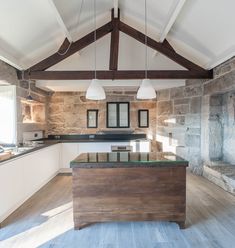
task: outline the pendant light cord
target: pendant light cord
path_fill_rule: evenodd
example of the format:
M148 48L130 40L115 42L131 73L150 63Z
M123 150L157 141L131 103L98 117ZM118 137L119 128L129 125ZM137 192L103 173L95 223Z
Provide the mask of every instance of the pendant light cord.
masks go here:
M145 0L145 77L147 80L147 71L148 67L147 56L147 0Z
M83 8L84 0L82 0L81 5L79 9L79 12L77 22L77 30L80 24L80 20L81 14ZM57 51L57 52L60 56L64 56L68 52L70 48L73 43L73 41L71 41L68 46L66 50L63 52Z
M95 76L95 80L96 78L96 37L97 39L96 34L96 0L94 0L94 24L95 28L94 35L94 64Z
M31 73L29 68L28 74L28 78L29 88L28 95L31 95L31 91L30 84L31 86L30 77L30 73Z

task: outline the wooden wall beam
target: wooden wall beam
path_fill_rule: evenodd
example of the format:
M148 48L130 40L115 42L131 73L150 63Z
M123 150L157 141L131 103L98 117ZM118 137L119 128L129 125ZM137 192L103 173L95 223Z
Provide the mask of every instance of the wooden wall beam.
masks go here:
M42 71L47 69L58 63L66 58L70 56L94 42L94 31L93 31L75 42L71 45L67 53L63 55L61 55L57 52L47 58L36 64L29 69L31 71ZM99 39L106 35L107 34L112 31L113 25L112 27L112 22L109 22L96 30L96 38ZM66 41L67 40L65 40L61 46L61 48Z
M94 78L94 71L31 71L30 74L30 79L35 80L90 80ZM200 79L212 78L213 74L212 70L210 71L204 71L198 72L200 71L176 70L148 70L148 78L153 79L197 79L202 78ZM100 79L114 80L114 79L118 80L139 79L143 79L145 76L145 70L123 70L113 71L109 70L107 71L97 71L97 78ZM22 79L22 72L19 71L18 74L19 79ZM25 72L24 78L27 79L29 78L28 72Z
M118 8L118 16L116 19L114 16L114 9L112 9L112 15L111 13L113 29L111 33L110 53L110 58L109 69L112 70L117 70L118 68L118 61L119 43L119 27L120 15L120 11Z
M182 66L188 69L188 70L203 71L207 71L201 67L190 61L178 54L167 46L162 43L156 41L149 37L147 37L147 45L151 48L155 50L156 50ZM142 43L145 44L145 35L139 31L128 25L120 21L119 26L120 31L128 35Z

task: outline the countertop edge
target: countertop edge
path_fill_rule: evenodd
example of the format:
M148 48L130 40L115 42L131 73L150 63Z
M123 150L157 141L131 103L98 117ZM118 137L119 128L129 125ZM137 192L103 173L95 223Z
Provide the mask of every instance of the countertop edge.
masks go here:
M59 142L53 142L55 143L46 144L36 147L33 148L29 150L16 155L14 155L11 157L7 159L1 160L0 161L0 166L6 163L7 162L11 162L9 161L17 159L26 155L28 155L32 153L40 150L54 145L59 144Z
M110 164L112 163L100 163L100 162L96 164L92 163L76 163L71 162L70 164L70 168L74 169L78 168L79 169L95 169L122 168L149 168L168 167L166 168L173 167L188 167L188 163L187 161L183 162L171 162L173 161L165 162L161 161L163 162L158 161L160 162L146 162L148 163L141 162L125 162L115 163L117 162Z

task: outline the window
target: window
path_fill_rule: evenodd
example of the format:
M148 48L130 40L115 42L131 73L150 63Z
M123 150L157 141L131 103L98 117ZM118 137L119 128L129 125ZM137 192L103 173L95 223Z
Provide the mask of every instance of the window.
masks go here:
M97 128L98 126L98 111L97 109L93 109L91 110L87 110L87 128Z
M0 112L1 116L0 127L0 144L16 144L16 95L16 91L15 86L0 86Z
M108 102L107 105L107 122L106 124L107 128L129 128L130 124L129 117L129 102Z
M145 109L141 110L138 110L138 127L143 128L148 128L149 126L149 110Z

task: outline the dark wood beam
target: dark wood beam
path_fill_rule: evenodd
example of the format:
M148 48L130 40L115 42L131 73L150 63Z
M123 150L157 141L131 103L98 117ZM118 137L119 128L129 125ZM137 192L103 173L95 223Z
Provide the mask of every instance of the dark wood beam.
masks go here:
M173 48L169 42L165 39L162 44L166 47L175 52L174 48Z
M94 71L30 71L30 79L35 80L90 80L94 78ZM212 78L213 74L212 70L210 71L201 71L175 70L148 70L148 78L153 79L201 79ZM134 79L143 79L145 76L145 70L123 70L113 71L109 70L107 71L97 71L97 78L100 79L114 80L115 79L123 80ZM27 80L29 76L28 72L26 72L24 78ZM19 72L18 76L20 80L23 73Z
M94 42L94 31L93 31L75 42L71 44L71 45L69 49L66 54L62 55L61 55L57 52L47 58L36 64L30 68L28 69L31 71L42 71L47 69L58 63L66 58L70 56ZM109 22L96 30L96 38L99 39L106 35L107 34L112 31L113 25L112 27L112 22ZM64 49L66 41L66 39L61 46L59 50L59 52L63 46Z
M147 45L151 48L161 53L177 63L186 68L189 70L202 71L207 71L201 67L190 61L178 54L163 43L158 42L149 37L147 37ZM119 26L120 31L128 35L142 43L145 44L145 35L139 31L128 25L120 21Z
M110 52L110 58L109 69L112 70L117 70L118 68L118 60L119 42L119 31L120 11L118 8L118 18L114 18L114 9L112 9L111 15L112 19L113 31L112 29L111 35Z
M58 53L62 53L61 54L65 53L67 49L68 49L70 45L70 41L66 38L65 38L64 42L63 42L58 51Z

